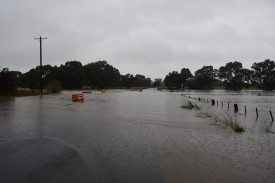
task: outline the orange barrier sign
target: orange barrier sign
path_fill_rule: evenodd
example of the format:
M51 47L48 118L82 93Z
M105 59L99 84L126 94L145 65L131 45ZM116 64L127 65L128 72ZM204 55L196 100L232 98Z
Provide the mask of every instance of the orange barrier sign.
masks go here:
M72 101L78 101L83 102L84 100L84 93L83 92L80 94L73 94L72 92Z
M142 92L143 90L144 89L139 89L139 92Z
M102 89L101 92L104 93L107 91L104 89Z

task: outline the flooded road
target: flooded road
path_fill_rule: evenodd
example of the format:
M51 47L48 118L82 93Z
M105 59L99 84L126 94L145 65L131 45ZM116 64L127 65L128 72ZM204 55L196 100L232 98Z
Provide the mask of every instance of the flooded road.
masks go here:
M255 182L275 182L275 139L274 128L268 114L269 109L275 113L275 101L274 92L259 96L255 93L247 92L229 94L224 91L201 92L197 91L173 92L161 92L151 89L142 92L134 91L108 91L104 94L99 93L85 94L85 102L71 102L71 92L64 92L60 94L41 96L9 98L0 98L0 182L55 182L62 180L66 182L116 182ZM226 112L245 127L246 131L240 135L230 128L213 125L212 118L203 118L198 112L216 113L214 115L221 115ZM199 102L183 96L202 97L232 103L237 103L241 106L247 105L249 112L245 116L242 111L236 114L230 109L210 105L206 102ZM201 107L201 111L182 109L181 106L186 104L190 99ZM253 111L257 105L261 114L257 120ZM35 169L20 170L33 165ZM42 167L39 158L44 159L44 163ZM269 124L269 131L265 130ZM18 174L14 171L23 172Z

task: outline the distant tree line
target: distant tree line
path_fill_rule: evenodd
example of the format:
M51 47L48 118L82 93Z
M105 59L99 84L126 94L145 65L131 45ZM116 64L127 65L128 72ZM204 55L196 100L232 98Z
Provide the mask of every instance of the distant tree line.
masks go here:
M224 66L222 66L218 69L214 69L213 66L204 66L200 69L199 69L192 75L189 69L183 68L179 74L177 71L173 71L166 75L164 81L164 86L168 88L178 88L201 89L213 89L214 87L221 86L228 90L240 90L244 88L255 87L259 88L264 90L271 91L275 89L275 62L267 59L265 61L252 64L251 69L243 68L242 63L237 61L228 63Z
M275 62L268 59L262 62L253 63L250 69L243 68L242 63L237 61L227 63L218 69L214 69L213 66L204 66L196 71L193 75L188 68L182 68L180 72L174 71L171 72L166 75L165 79L157 78L152 83L151 79L139 74L135 75L135 76L131 74L121 75L118 69L109 64L105 61L92 62L84 66L78 61L69 61L59 66L54 66L48 65L42 66L43 87L51 86L53 88L56 83L60 83L60 87L64 89L81 89L83 86L97 88L115 88L146 87L163 87L177 89L183 88L196 89L212 89L215 87L223 87L228 90L240 90L244 88L255 87L270 91L275 89ZM10 71L6 68L0 69L0 92L12 91L19 87L23 88L38 89L40 88L40 65L24 73L17 71Z
M63 89L80 89L84 86L89 87L98 88L127 87L125 88L136 87L150 87L152 83L151 79L139 74L135 75L125 74L127 75L121 75L118 69L109 64L105 61L92 62L88 64L83 66L80 61L69 61L59 67L55 66L47 65L42 66L43 89L50 84L58 81ZM0 70L0 91L10 91L15 89L19 87L23 88L38 89L40 88L40 66L36 66L38 67L32 69L25 73L22 73L18 71L10 71L6 68Z

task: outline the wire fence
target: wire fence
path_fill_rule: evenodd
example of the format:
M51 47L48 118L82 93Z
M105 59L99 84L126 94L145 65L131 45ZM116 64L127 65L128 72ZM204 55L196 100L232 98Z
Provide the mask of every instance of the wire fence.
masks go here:
M256 119L260 117L258 116L264 116L266 117L267 115L270 116L270 120L273 122L274 121L273 112L272 113L271 109L264 109L257 107L250 107L244 104L232 103L228 101L216 100L217 99L198 97L192 97L187 95L183 95L183 96L196 101L203 103L208 103L209 105L218 107L223 109L229 111L237 113L240 112L245 115L249 115L248 112L248 111L253 114L253 110L256 118Z
M186 99L192 101L196 103L205 110L211 111L212 115L214 113L222 118L228 116L233 117L235 121L237 121L248 129L253 129L256 125L264 130L268 129L269 133L275 130L273 125L274 119L274 111L275 107L273 101L272 103L273 96L268 98L263 99L259 99L250 101L236 100L238 97L241 98L242 96L235 96L235 99L228 97L219 97L219 99L213 95L182 94ZM248 98L243 97L246 99Z

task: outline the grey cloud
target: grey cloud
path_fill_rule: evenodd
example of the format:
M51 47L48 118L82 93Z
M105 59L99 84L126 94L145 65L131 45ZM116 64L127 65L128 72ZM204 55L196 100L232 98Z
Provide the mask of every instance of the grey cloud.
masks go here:
M41 36L49 38L43 42L44 64L59 65L69 60L80 60L84 64L99 60L106 60L125 74L129 72L135 74L140 73L153 78L163 77L172 70L180 71L182 67L190 68L193 72L205 65L211 65L219 67L230 61L239 60L248 68L254 62L269 58L274 60L275 28L274 22L275 16L274 9L275 3L270 0L255 1L243 0L234 0L230 1L212 0L208 1L202 0L174 0L170 1L164 0L141 0L137 1L113 0L92 1L86 0L75 1L61 0L57 1L29 0L24 1L16 0L11 1L5 0L0 0L0 66L25 72L39 64L39 43L32 38Z

